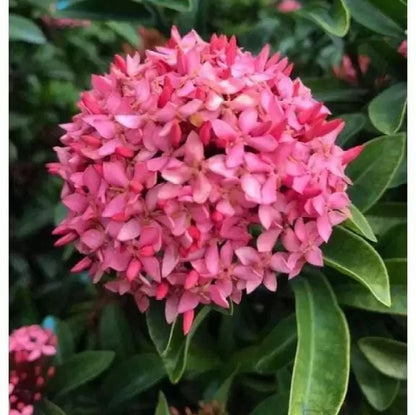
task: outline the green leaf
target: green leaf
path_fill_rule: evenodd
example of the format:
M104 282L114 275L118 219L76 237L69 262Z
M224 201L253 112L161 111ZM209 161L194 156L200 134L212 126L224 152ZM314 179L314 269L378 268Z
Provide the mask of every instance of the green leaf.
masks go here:
M364 128L366 122L366 118L363 114L359 113L352 113L350 114L341 115L338 117L345 121L345 127L337 138L337 145L344 148L345 145L357 134Z
M366 288L359 284L352 282L342 282L333 286L335 292L340 303L349 306L369 311L406 316L407 312L407 259L389 259L384 262L388 270L391 295L391 306L387 307L379 302L374 297Z
M351 363L353 372L360 388L369 403L378 411L383 411L389 408L395 399L399 391L400 383L398 380L390 378L382 374L373 367L359 350L357 346L352 346Z
M368 110L370 119L373 125L380 131L385 134L394 134L400 129L406 112L407 94L407 83L398 83L385 90L377 96L370 102Z
M64 17L99 20L121 20L138 21L144 25L148 25L152 24L154 17L152 13L143 4L132 1L120 1L116 3L110 0L59 0L56 5L56 12L53 14L58 17Z
M59 407L54 403L46 399L44 399L42 405L43 414L46 415L66 415L66 413Z
M367 211L370 208L378 201L390 184L394 177L404 155L405 143L405 134L398 134L396 135L379 137L370 141L365 144L364 149L358 158L348 166L346 172L353 182L353 186L349 190L350 195L354 204L363 212Z
M377 204L367 211L365 215L373 230L376 235L381 235L385 233L394 226L402 223L406 223L407 219L407 204L400 202L383 202Z
M298 343L292 378L288 415L296 415L306 413L314 413L337 414L344 400L348 385L349 369L350 341L348 326L344 315L337 303L335 295L325 277L319 272L311 272L304 276L298 277L291 282L295 294L296 304L296 313L298 332Z
M325 264L358 281L366 287L375 297L379 301L387 306L391 305L389 282L387 270L380 256L372 246L362 238L350 231L341 227L335 227L329 242L322 248Z
M405 154L395 175L392 181L389 186L389 190L391 188L395 188L402 185L407 183L407 155Z
M286 395L282 396L279 392L270 396L258 404L250 414L251 415L287 415L288 408L287 401L290 396Z
M345 0L346 5L350 10L352 18L362 25L377 33L388 36L401 38L405 38L404 30L380 8L369 0Z
M300 9L297 13L313 21L329 33L336 36L342 37L346 35L349 29L350 23L350 16L349 11L345 4L344 0L335 0L330 7L324 3L316 2L312 4L307 3L304 7Z
M108 411L112 410L121 404L131 399L140 393L150 388L161 380L166 375L161 361L157 354L145 353L136 355L121 363L112 368L104 380L101 390L101 395L108 403Z
M407 223L403 223L397 225L393 227L387 232L383 236L380 240L378 247L378 251L383 258L407 258Z
M43 44L47 41L43 33L39 27L31 20L21 16L14 14L9 14L9 41L24 41L29 43L38 44Z
M219 388L217 390L213 397L213 400L222 403L226 404L228 399L229 393L230 390L235 376L238 370L238 368L236 368L221 384Z
M155 415L170 415L171 413L169 409L168 403L164 394L160 390L159 394L158 403L156 408Z
M58 363L63 363L72 357L74 353L74 341L71 330L68 324L64 321L57 319L56 326L56 333L58 340L56 358Z
M361 89L349 87L345 87L345 84L338 80L333 78L324 78L305 78L303 81L305 85L313 91L314 98L320 101L329 102L346 102L350 103L356 101L361 101L367 92L365 89Z
M187 362L188 352L191 340L198 327L210 311L210 307L203 307L197 314L195 318L190 331L187 336L183 336L182 328L178 321L173 322L170 329L164 318L163 307L154 302L146 314L146 319L150 336L156 348L162 359L171 382L178 383L185 370Z
M156 6L167 8L181 12L187 12L191 11L192 7L192 1L190 0L148 0L148 2ZM135 0L133 1L138 1L140 2L142 0Z
M117 303L111 303L104 307L101 315L100 324L100 342L103 349L115 351L118 356L124 358L133 352L134 346L131 331L128 323L120 307Z
M294 314L281 320L266 336L259 345L251 346L241 350L233 356L232 360L235 365L239 365L239 372L256 372L264 374L272 374L289 363L294 359L296 348L297 331L296 326L296 319Z
M130 43L133 46L137 45L139 40L138 37L137 28L133 25L129 23L124 22L111 21L106 23L109 27L126 41Z
M365 337L358 340L358 345L361 351L370 363L379 371L385 375L396 379L403 380L407 379L407 344L393 339L378 337Z
M109 367L114 358L114 352L110 351L85 351L75 355L69 360L56 368L57 372L52 384L52 388L60 396L72 391L84 384L96 378Z
M351 214L352 216L341 225L351 230L368 239L373 242L377 242L377 239L370 225L364 215L352 204L350 207Z

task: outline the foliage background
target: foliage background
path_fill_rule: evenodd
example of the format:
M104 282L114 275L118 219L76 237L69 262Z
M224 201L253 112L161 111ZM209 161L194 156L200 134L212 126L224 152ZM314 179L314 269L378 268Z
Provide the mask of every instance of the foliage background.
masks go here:
M396 51L406 36L406 3L401 0L304 1L302 10L283 15L270 0L199 0L97 1L10 0L10 329L35 322L54 329L59 337L58 374L47 395L68 414L153 414L159 399L158 414L168 413L158 391L165 393L169 406L197 408L198 401L224 401L230 414L299 414L303 413L348 414L404 414L406 397L406 181L405 132L406 59ZM295 63L294 72L335 115L346 119L346 129L338 140L343 149L384 136L368 145L349 173L356 183L350 194L356 206L362 210L349 225L354 234L340 227L326 253L327 264L322 275L303 277L292 283L281 277L277 294L257 290L229 315L210 310L187 346L176 331L169 349L159 357L166 334L155 305L147 318L139 314L131 298L117 298L92 284L86 274L68 274L77 257L71 248L54 249L51 230L64 214L59 203L60 181L46 173L45 163L54 159L52 149L61 134L58 124L69 120L75 112L79 92L89 87L90 74L105 72L114 54L143 46L136 32L138 26L155 27L167 37L172 22L184 33L193 27L206 39L213 32L237 35L239 45L257 53L266 41ZM334 77L333 65L340 65L344 53L350 56L358 76L354 86ZM87 27L54 28L47 24L43 16L85 18L93 20ZM384 262L388 269L392 304L389 309L372 296L383 283ZM293 405L297 395L305 396L304 377L312 381L302 410ZM37 410L46 414L61 414L60 409L44 402ZM360 72L359 54L372 59L368 71ZM339 379L328 386L322 374L336 372ZM344 312L349 328L337 334L335 329L342 322ZM311 361L319 369L300 373ZM377 295L380 300L388 287L385 280ZM351 337L351 374L348 378L350 364L348 331ZM351 273L373 291L351 279ZM305 347L307 343L318 347L318 353ZM316 335L321 329L325 334L321 340ZM325 343L332 345L328 350L321 350Z

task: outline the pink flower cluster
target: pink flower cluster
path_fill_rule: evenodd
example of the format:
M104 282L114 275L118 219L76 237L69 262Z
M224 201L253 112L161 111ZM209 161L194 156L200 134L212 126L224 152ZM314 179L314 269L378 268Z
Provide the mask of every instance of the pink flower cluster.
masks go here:
M336 77L347 82L352 85L358 85L358 79L357 72L353 65L351 58L347 55L344 55L341 64L333 67L333 71ZM360 70L363 75L367 73L371 61L369 57L365 55L358 55L358 63Z
M74 273L87 270L97 283L104 273L114 271L117 277L105 286L118 294L131 293L142 313L148 308L150 297L166 301L166 318L169 323L183 313L185 334L190 330L197 304L213 304L228 309L230 300L238 303L244 290L249 293L262 284L270 290L277 290L276 273L287 273L291 278L298 274L306 262L319 266L323 265L320 245L330 238L332 228L349 216L349 199L345 192L349 181L344 172L346 165L360 153L360 147L345 152L334 143L344 124L340 119L328 121L329 110L321 103L314 100L309 89L298 79L291 79L292 65L277 54L269 58L269 47L265 46L258 57L238 48L235 37L213 36L208 44L194 31L182 37L174 27L167 45L148 52L143 63L138 56L115 57L109 74L92 76L92 90L82 93L79 105L81 112L73 118L73 123L61 125L66 132L61 139L64 146L55 148L60 163L49 163L49 171L64 178L62 200L69 214L53 232L60 237L54 245L59 246L72 242L84 257L73 268ZM260 227L261 233L257 240L250 235L253 226Z
M9 384L9 399L10 415L32 415L34 409L33 404L41 399L42 395L42 391L48 378L52 377L55 371L50 361L52 355L56 354L56 346L57 340L55 335L37 325L31 325L22 327L14 331L9 338L9 359L10 363Z

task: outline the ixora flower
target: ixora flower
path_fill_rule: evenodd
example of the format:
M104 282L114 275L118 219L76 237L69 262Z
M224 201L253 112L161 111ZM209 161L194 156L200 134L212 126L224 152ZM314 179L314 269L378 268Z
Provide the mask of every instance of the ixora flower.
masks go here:
M9 360L10 364L9 383L9 415L30 415L34 412L33 404L42 399L42 392L46 383L47 379L53 377L55 371L53 366L51 366L51 358L56 352L56 345L57 341L56 336L49 331L37 325L31 325L22 327L12 332L9 338Z
M356 69L355 69L351 59L349 55L343 55L341 64L333 66L333 71L336 77L347 82L352 85L358 85L358 78ZM363 75L367 73L371 61L369 57L365 55L358 55L358 65L360 70Z
M331 112L321 103L316 101L300 79L291 79L292 65L278 54L269 57L269 46L265 46L257 57L238 48L235 37L213 35L210 42L204 42L194 30L182 38L174 26L167 45L146 52L146 59L141 63L139 56L115 57L108 75L92 75L92 90L81 93L80 110L71 123L62 125L65 133L61 139L64 146L55 148L59 161L48 165L49 171L63 178L62 201L68 210L68 215L53 232L60 237L54 245L60 246L73 242L83 257L73 268L74 272L88 271L94 282L98 282L104 273L115 273L115 279L105 284L108 289L120 294L131 293L142 313L149 307L149 298L165 301L166 320L170 323L183 314L184 333L189 332L197 305L213 303L228 309L230 300L238 304L244 291L250 292L260 285L276 291L276 273L286 273L292 278L299 273L306 262L318 266L324 265L319 245L329 240L332 228L348 217L350 202L345 192L350 181L344 172L346 165L360 153L360 147L344 151L334 143L344 124L341 119L327 120ZM260 236L256 240L250 233L253 226L262 228Z

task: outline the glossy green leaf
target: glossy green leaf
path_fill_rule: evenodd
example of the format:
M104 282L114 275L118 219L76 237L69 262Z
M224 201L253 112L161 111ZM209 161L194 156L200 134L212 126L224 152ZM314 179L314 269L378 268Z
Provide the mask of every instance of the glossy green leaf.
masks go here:
M373 124L378 130L387 135L396 133L400 129L405 115L407 99L407 83L398 83L385 90L377 96L370 102L368 110L370 119Z
M59 396L63 395L94 379L104 372L111 364L114 358L114 352L110 351L85 351L75 355L65 363L56 367L56 375L52 384L53 390L57 392Z
M339 80L332 78L304 78L303 83L313 91L314 98L320 101L329 102L349 102L360 101L367 92L365 89L347 87Z
M376 235L381 235L385 233L394 226L399 224L406 223L407 219L407 204L400 202L381 202L383 203L378 203L369 210L365 215L373 230Z
M350 187L349 193L353 202L362 212L366 212L370 208L378 201L390 184L394 177L404 155L405 145L405 134L399 134L390 136L383 136L372 140L366 143L364 149L358 158L348 166L346 172L353 182L353 186Z
M380 241L377 247L378 251L383 258L407 258L407 223L403 223L397 225L393 227L380 238Z
M407 183L407 155L406 152L395 175L392 181L389 186L389 188L395 188L402 185Z
M368 239L373 242L377 242L377 239L370 225L364 215L353 205L350 206L351 215L353 215L341 225Z
M29 43L38 44L42 44L46 43L46 39L43 33L39 27L31 20L21 16L14 14L9 14L9 41L24 41Z
M281 320L266 336L259 345L248 347L239 351L232 359L235 365L239 365L239 372L256 372L264 374L269 374L274 373L279 369L285 366L293 360L295 355L297 334L296 321L295 315L293 314Z
M341 227L336 227L333 231L332 235L328 244L322 246L325 264L358 281L366 287L375 297L378 301L387 306L391 305L389 282L387 270L380 256L372 246L362 238L350 231Z
M154 302L146 314L146 319L150 336L156 348L162 359L169 377L172 383L177 383L182 376L185 370L187 362L188 352L191 340L198 327L210 311L210 307L203 307L197 314L195 318L190 331L187 336L183 335L181 324L177 320L169 327L164 318L164 308Z
M66 413L58 406L54 403L46 399L43 399L42 408L43 415L66 415Z
M156 6L167 8L181 12L186 12L191 11L192 5L192 1L190 0L148 0L150 4L152 4ZM136 1L142 1L140 0L133 0Z
M104 20L121 20L138 21L142 24L151 24L154 17L150 10L141 3L130 1L123 1L115 3L114 1L108 0L62 0L57 2L55 15L59 17L65 17L85 19Z
M369 0L345 0L346 5L350 11L352 18L362 25L377 33L388 36L403 38L404 36L404 30L380 8L378 7L376 3Z
M348 384L349 370L350 340L347 322L343 313L337 303L335 295L325 277L320 273L315 271L296 278L291 283L296 298L296 313L298 332L298 343L292 378L289 409L288 415L296 415L304 413L320 413L337 414L344 400Z
M115 351L117 355L124 358L133 352L134 348L134 345L130 328L121 308L117 303L112 303L105 306L101 314L100 325L99 327L100 331L100 344L103 349Z
M407 312L407 263L406 259L389 259L384 262L388 270L391 296L391 306L387 307L379 302L375 298L368 290L368 289L357 283L352 282L343 282L339 284L335 284L333 288L337 296L339 303L349 306L365 310L382 313L387 313L406 316Z
M250 414L251 415L287 415L288 408L287 401L289 397L287 394L283 396L279 393L275 393L262 401L258 404Z
M56 333L58 340L56 358L58 363L62 363L66 361L72 357L74 352L74 341L71 330L69 326L66 322L61 320L57 320L56 329Z
M407 379L407 344L393 339L378 337L365 337L358 340L358 345L361 351L370 363L379 371L385 375L396 379L403 380Z
M145 353L136 355L121 363L113 367L104 380L101 390L101 395L108 403L108 411L112 410L120 405L136 396L140 393L150 388L166 376L161 359L155 354Z
M160 390L159 394L158 403L156 408L155 415L170 415L171 413L169 409L168 403L164 394Z
M137 28L134 24L132 24L125 22L109 21L111 22L107 22L107 25L115 32L125 40L131 44L132 46L136 46L137 45L139 41L138 37Z
M360 388L369 403L378 411L383 411L389 408L395 399L399 390L400 382L397 380L386 376L382 374L374 368L360 351L357 346L354 345L351 350L351 363L353 372Z
M220 384L219 388L216 391L213 397L213 400L222 403L226 404L228 399L230 390L236 374L237 374L238 368L236 368L230 375L226 377L224 381Z
M337 145L341 146L342 148L355 136L364 128L366 122L366 118L363 114L359 113L353 113L351 114L340 115L339 117L345 121L345 127L337 138Z
M313 21L323 28L324 30L333 35L341 37L345 36L349 30L350 22L350 16L349 11L345 4L344 0L334 0L331 6L327 6L325 3L313 2L304 3L306 4L297 13Z

